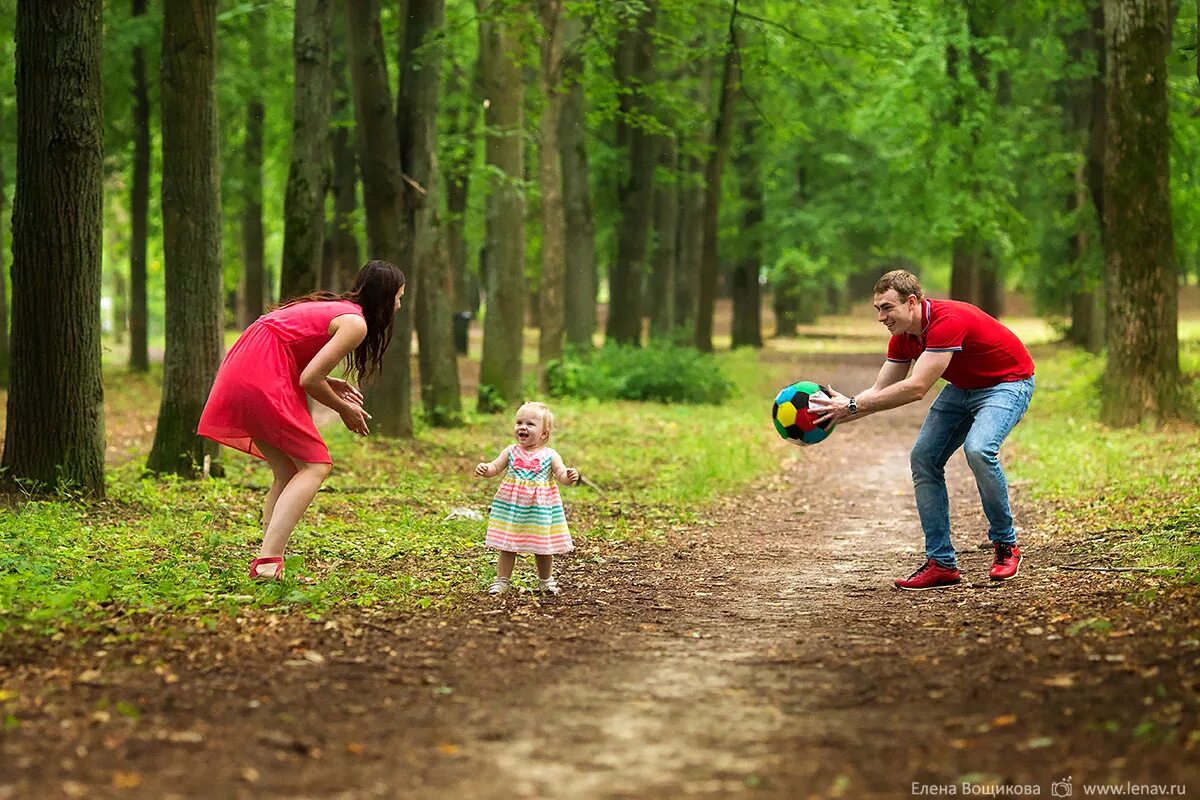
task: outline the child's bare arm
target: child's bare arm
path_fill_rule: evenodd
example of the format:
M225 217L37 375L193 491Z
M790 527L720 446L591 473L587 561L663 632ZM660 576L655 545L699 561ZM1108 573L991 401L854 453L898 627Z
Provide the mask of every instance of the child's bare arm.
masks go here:
M569 485L573 485L579 482L579 474L576 469L566 467L561 458L556 452L552 458L552 470L556 478L560 481Z
M493 477L499 474L507 463L511 446L505 448L493 462L482 462L477 465L474 472L476 477Z

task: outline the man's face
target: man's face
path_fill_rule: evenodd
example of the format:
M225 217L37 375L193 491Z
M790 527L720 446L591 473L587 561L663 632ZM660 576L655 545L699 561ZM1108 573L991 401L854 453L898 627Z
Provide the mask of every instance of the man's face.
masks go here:
M920 302L915 295L910 295L906 298L901 298L898 292L894 289L888 289L885 293L875 295L873 305L877 312L877 318L879 322L885 325L891 334L896 335L903 333L920 334L921 319Z

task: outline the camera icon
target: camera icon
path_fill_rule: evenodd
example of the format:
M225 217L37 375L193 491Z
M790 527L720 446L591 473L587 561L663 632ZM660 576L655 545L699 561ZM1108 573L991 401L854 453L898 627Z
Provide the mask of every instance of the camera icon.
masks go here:
M1052 783L1050 788L1052 797L1059 798L1068 798L1072 796L1073 792L1072 776L1067 777Z

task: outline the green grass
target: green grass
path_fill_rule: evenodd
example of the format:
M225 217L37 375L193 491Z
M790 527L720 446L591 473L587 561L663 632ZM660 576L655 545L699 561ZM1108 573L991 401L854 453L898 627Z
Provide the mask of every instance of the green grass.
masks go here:
M1183 422L1160 427L1150 425L1116 430L1099 423L1099 386L1104 367L1103 358L1061 346L1037 358L1037 390L1030 411L1014 435L1016 457L1009 478L1025 480L1032 496L1054 510L1053 527L1073 536L1090 533L1112 539L1123 564L1174 567L1185 580L1200 580L1200 436L1194 424ZM1185 376L1185 404L1193 410L1200 406L1200 339L1200 325L1185 332L1189 337L1181 346L1181 366Z
M486 522L444 519L456 506L486 511L498 481L472 478L474 464L491 459L512 440L510 417L469 415L466 427L442 431L421 426L411 442L354 437L337 425L325 429L336 470L292 538L287 557L288 579L280 584L255 585L244 574L259 541L258 512L271 475L261 462L226 450L226 478L193 482L143 476L144 451L109 468L107 500L81 504L71 498L28 500L0 509L0 643L24 635L64 637L72 630L105 627L135 631L138 615L158 615L176 623L212 620L245 607L281 609L318 616L340 607L387 605L391 609L450 608L490 580L493 555L482 546ZM603 490L563 489L574 537L589 555L631 539L654 537L702 512L706 504L777 467L777 460L760 458L765 425L763 402L785 378L786 365L764 365L752 351L717 356L738 392L719 407L562 400L552 404L559 422L553 446ZM107 374L106 399L111 428L141 430L156 415L157 374L133 379L116 366Z

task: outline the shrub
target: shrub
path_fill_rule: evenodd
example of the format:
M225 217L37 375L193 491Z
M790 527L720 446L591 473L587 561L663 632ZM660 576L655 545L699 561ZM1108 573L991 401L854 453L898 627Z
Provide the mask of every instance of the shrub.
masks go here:
M621 400L654 401L666 403L720 403L729 396L733 385L724 376L713 357L690 348L656 344L646 348L623 346L608 346L590 353L572 353L548 365L545 373L550 396Z

